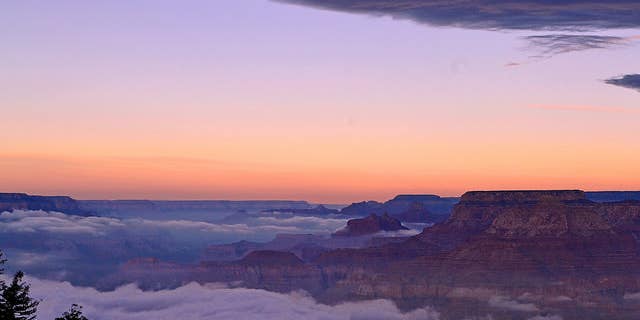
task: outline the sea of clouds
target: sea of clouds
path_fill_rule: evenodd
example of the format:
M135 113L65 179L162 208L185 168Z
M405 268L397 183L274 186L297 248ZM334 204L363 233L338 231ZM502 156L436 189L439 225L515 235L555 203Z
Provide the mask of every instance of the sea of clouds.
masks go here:
M328 235L344 227L349 219L338 215L312 216L278 212L240 212L216 221L202 221L181 219L180 211L159 221L137 217L133 211L128 217L80 216L54 212L23 210L0 213L0 247L10 260L9 270L21 269L30 274L41 278L72 282L77 285L94 285L116 271L119 266L132 259L153 257L167 262L188 264L198 262L208 246L245 240L259 242L271 241L277 234L307 234ZM422 228L418 226L411 230L389 234L380 234L387 236L406 236L418 233Z
M241 223L218 223L188 220L148 220L140 218L132 218L122 219L107 217L84 217L54 212L15 210L17 211L0 213L0 231L15 233L39 233L43 232L51 234L103 236L112 233L125 230L146 233L163 232L172 235L184 233L205 233L207 242L211 241L218 242L247 238L268 239L275 233L330 233L345 225L347 220L342 218L331 218L287 216L251 216ZM224 237L229 235L235 237Z
M210 245L228 243L244 240L263 242L271 240L278 234L329 234L343 227L348 220L334 216L317 217L313 216L298 216L267 213L253 214L246 214L219 222L212 222L180 219L179 212L175 217L163 220L150 220L133 216L125 218L91 216L85 217L55 212L16 210L12 212L0 212L0 247L10 260L9 270L21 269L28 273L42 278L69 281L75 284L90 285L117 269L117 266L131 259L151 257L170 262L183 263L193 263L199 260L205 248Z
M229 289L216 285L205 286L193 283L173 290L155 291L142 291L134 285L127 285L110 292L99 292L92 288L75 287L68 283L30 278L33 296L42 300L38 313L40 319L52 319L68 309L73 302L84 306L83 311L91 320L143 320L154 319L159 320L188 319L192 320L217 319L276 319L281 320L292 319L343 320L412 319L435 320L439 319L439 314L430 308L417 309L408 313L402 313L391 301L381 300L341 304L334 306L320 304L303 292L283 294L251 289Z
M52 319L68 309L72 303L81 305L86 316L93 320L141 320L154 319L159 320L188 319L192 320L235 319L296 320L300 319L323 320L440 320L440 313L430 307L425 307L406 312L400 311L393 302L383 299L328 305L319 303L303 291L284 294L254 289L228 288L221 284L211 284L205 285L191 283L172 290L144 291L133 284L122 286L113 291L101 292L93 288L74 286L67 282L63 282L27 277L33 297L41 301L38 311L38 319ZM524 304L502 297L494 297L489 298L489 305L495 308L513 312L520 315L524 312L534 312L538 310L534 304ZM532 315L527 320L562 320L561 315ZM464 319L493 319L491 313L477 317Z
M428 307L404 313L388 300L347 303L332 306L320 304L303 292L283 294L251 289L229 288L214 284L204 285L193 283L169 290L144 291L134 284L125 285L109 291L98 290L96 285L128 260L143 257L154 257L166 261L190 263L197 261L205 246L242 240L269 241L278 233L313 234L329 234L346 226L347 219L337 216L298 216L281 212L241 214L216 222L174 219L150 220L132 216L124 218L106 217L85 217L53 212L18 210L0 213L0 247L9 259L8 271L22 270L26 272L33 296L42 301L39 310L39 319L52 319L68 309L73 302L82 305L84 313L92 320L111 319L133 320L148 319L327 319L440 319L439 313ZM517 312L534 312L538 310L535 304L498 297L488 296L483 298L491 307ZM410 235L419 232L423 227L419 225L395 235ZM559 316L545 316L531 319L542 320L560 320Z

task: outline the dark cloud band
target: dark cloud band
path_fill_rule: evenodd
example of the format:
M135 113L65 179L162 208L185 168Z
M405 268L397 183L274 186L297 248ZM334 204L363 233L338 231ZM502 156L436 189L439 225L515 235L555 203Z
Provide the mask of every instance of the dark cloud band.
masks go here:
M338 11L366 14L413 20L417 22L437 26L449 26L476 29L505 30L565 30L577 31L640 27L640 2L636 0L614 0L608 1L580 0L509 0L505 1L483 0L274 0L280 2L290 3Z
M622 87L636 90L640 92L640 74L628 74L630 75L625 75L620 77L608 79L609 80L605 80L605 83Z
M554 56L560 54L595 49L608 49L625 46L629 44L631 40L629 38L613 36L585 35L557 34L549 35L529 36L522 38L529 43L529 49L533 50L538 52L537 56L542 58Z

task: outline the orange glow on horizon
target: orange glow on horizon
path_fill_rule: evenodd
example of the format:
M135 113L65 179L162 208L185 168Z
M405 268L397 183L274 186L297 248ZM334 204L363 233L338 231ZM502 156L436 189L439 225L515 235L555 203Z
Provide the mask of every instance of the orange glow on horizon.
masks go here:
M233 199L237 200L260 199L289 199L328 203L346 203L365 200L386 200L399 193L431 193L446 196L457 196L469 190L508 189L566 189L605 190L640 189L640 168L634 163L623 159L640 159L639 150L630 150L618 159L612 159L605 153L596 153L587 148L568 147L563 145L546 146L543 153L539 146L498 145L468 146L466 151L443 145L433 145L420 152L389 146L377 146L392 153L384 157L383 152L376 155L351 153L343 162L335 153L344 149L316 151L296 156L271 154L261 159L257 156L240 159L230 158L218 159L175 157L143 157L20 155L0 155L0 173L3 177L4 192L25 192L35 194L61 194L83 199ZM604 162L616 170L599 171ZM620 152L618 148L611 146L611 152Z
M373 123L352 127L332 127L322 124L258 127L245 130L197 128L192 131L177 132L166 127L143 127L127 126L126 130L83 133L83 127L68 126L61 130L22 136L4 141L4 149L0 157L0 174L3 178L2 191L69 195L82 199L295 199L329 203L346 203L365 200L385 200L401 193L431 193L446 196L457 196L469 190L504 189L540 189L627 190L640 189L640 146L637 142L638 127L633 115L616 112L598 112L601 108L579 108L571 107L533 108L506 109L500 116L483 119L449 117L446 122L432 122L425 126L418 123ZM19 132L20 127L9 124L5 132ZM595 124L614 122L614 127L599 127Z

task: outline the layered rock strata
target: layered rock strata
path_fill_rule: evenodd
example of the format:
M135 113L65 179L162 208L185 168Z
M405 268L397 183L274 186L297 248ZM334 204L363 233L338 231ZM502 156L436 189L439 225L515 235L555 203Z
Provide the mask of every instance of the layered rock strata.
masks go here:
M640 203L632 201L612 203L597 203L587 200L582 191L497 191L493 192L470 192L464 195L448 220L402 242L361 249L339 249L322 253L310 262L304 262L291 253L268 251L256 251L239 261L231 262L204 263L194 268L186 281L219 282L283 292L301 289L308 291L322 302L336 303L348 300L389 298L405 309L430 305L440 311L445 319L457 319L490 314L495 319L527 319L537 316L559 315L569 319L637 319L640 315L640 263L638 232L640 224Z

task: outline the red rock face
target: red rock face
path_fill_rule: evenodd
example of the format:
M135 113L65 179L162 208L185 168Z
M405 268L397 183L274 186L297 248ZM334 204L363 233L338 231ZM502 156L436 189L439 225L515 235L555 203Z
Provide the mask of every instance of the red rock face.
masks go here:
M461 308L460 301L470 297L457 294L469 290L488 290L492 296L503 296L512 299L526 295L540 297L535 302L538 309L565 315L581 314L580 318L634 318L640 311L638 306L623 298L625 294L640 291L640 260L633 230L638 230L640 207L639 203L596 204L585 200L578 191L565 192L470 193L464 196L447 222L429 229L408 242L378 250L361 250L348 253L340 252L324 254L322 265L329 266L337 264L367 268L366 277L348 274L334 285L360 298L383 296L394 299L399 303L417 307L420 303L439 304L445 313L455 314L461 310L468 310L460 317L481 314L485 305L466 301ZM563 297L572 302L558 307L553 299ZM479 301L475 296L470 300ZM509 313L507 318L515 317Z
M613 317L632 318L640 312L637 307L630 307L623 297L627 293L640 291L640 260L637 243L631 230L637 230L639 203L597 204L587 201L577 191L553 192L484 192L466 194L456 207L451 218L445 223L426 230L421 234L400 245L391 245L383 249L355 250L351 252L330 252L322 256L321 265L363 266L367 271L365 277L347 274L344 279L334 284L343 291L353 289L349 293L360 298L384 296L395 300L402 304L439 303L445 311L458 305L456 293L467 290L489 290L493 296L516 297L535 294L539 298L536 302L540 310L547 308L566 314L583 311L593 315L601 315L603 311ZM557 309L549 302L554 297L566 297L574 304ZM476 315L483 309L479 306L469 310L468 315ZM362 285L370 289L362 291Z
M602 272L616 271L615 266L631 266L638 262L636 243L631 233L620 231L622 226L630 226L631 217L636 216L640 206L630 205L602 205L584 201L575 196L575 192L567 192L554 199L550 194L539 194L541 200L537 201L529 196L519 194L514 197L511 193L489 195L486 201L479 201L477 197L465 197L456 208L450 220L439 228L424 231L418 238L424 241L431 239L436 242L440 234L448 234L458 235L465 232L466 236L441 258L446 262L450 260L452 265L466 260L494 264L494 268L519 271L523 265L530 265L532 269L544 269L548 272L554 271L559 272L590 268L597 269L602 265ZM510 267L511 263L518 264L518 268Z
M640 201L623 201L625 202L606 203L599 205L595 209L611 226L617 229L630 230L637 230L637 226L640 226Z

